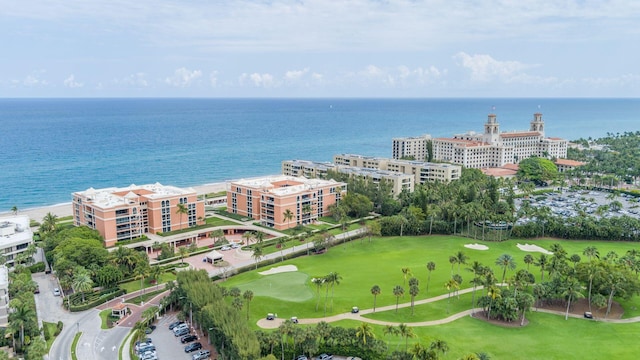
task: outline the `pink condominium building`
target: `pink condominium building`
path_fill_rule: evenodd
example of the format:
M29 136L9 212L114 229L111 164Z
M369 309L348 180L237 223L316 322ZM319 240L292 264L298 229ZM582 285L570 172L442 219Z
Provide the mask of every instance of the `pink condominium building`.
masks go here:
M132 185L122 188L88 189L84 191L73 193L73 207L74 225L79 226L84 225L96 230L104 237L106 246L110 247L116 245L118 241L136 238L146 233L153 233L168 232L198 225L204 223L204 202L193 189L183 189L156 183L138 186Z
M227 197L228 212L259 220L262 225L272 227L278 230L282 230L294 227L299 224L306 224L311 223L320 217L329 215L328 207L338 202L347 190L347 184L333 180L307 179L302 177L286 176L276 176L233 181L228 184Z

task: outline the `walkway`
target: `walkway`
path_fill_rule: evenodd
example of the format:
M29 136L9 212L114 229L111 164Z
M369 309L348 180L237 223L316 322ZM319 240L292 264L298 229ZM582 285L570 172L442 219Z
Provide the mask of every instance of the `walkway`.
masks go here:
M299 324L316 324L322 322L330 323L342 320L354 320L379 325L391 325L398 326L400 322L383 321L368 318L361 316L374 313L373 309L359 310L359 313L343 313L327 317L319 318L298 318ZM411 327L419 327L440 325L452 322L466 316L470 316L472 313L485 310L482 308L469 309L441 319L409 323L403 323ZM274 329L279 327L286 319L278 318L271 320L267 320L263 318L256 322L258 326L265 329ZM640 322L640 316L624 319L618 319L594 318L595 321L614 323L631 323ZM450 295L448 293L430 298L416 301L415 300L414 305L421 305L445 299ZM536 312L541 312L558 315L565 316L565 312L545 309L537 309ZM376 312L381 311L396 310L396 304L376 308ZM411 302L398 304L397 308L402 308L411 307ZM473 291L473 288L468 288L459 291L460 294L465 294ZM582 319L583 315L569 313L569 317ZM475 290L483 290L482 285Z

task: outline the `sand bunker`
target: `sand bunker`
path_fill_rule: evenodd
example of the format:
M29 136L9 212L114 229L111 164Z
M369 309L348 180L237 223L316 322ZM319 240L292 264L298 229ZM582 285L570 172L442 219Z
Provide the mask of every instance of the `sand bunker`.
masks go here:
M476 250L488 250L489 248L488 246L480 244L474 243L476 244L465 244L464 247Z
M270 275L285 272L294 272L298 270L296 266L294 265L284 265L286 266L281 266L269 269L269 270L261 272L258 273L261 275Z
M553 255L553 253L539 246L535 245L525 244L523 245L518 243L517 246L520 250L528 252L538 252L543 253L549 255Z

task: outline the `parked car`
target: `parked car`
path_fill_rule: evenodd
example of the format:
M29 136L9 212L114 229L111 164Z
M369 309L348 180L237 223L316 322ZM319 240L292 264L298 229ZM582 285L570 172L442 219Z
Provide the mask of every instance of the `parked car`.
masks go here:
M298 360L308 360L308 357L305 355L300 355L295 359Z
M156 326L155 325L151 325L145 329L145 334L147 334L147 335L152 333L156 328Z
M266 317L267 320L274 320L275 318L274 314L272 313L268 313Z
M186 346L185 345L184 351L187 353L202 349L202 344L199 342L194 342L196 343L192 343Z
M182 321L177 321L175 322L174 322L170 324L169 325L169 330L173 330L176 327L182 324L184 324L184 322Z
M352 307L351 313L359 313L359 308L357 306L353 306L355 307Z
M349 356L351 357L347 357L347 360L362 360L361 358L357 357Z
M241 248L241 245L236 243L232 244L231 247L232 249L236 249Z
M153 353L157 352L156 351L156 348L153 344L149 345L141 346L138 350L138 355L139 353L141 357L146 354Z
M61 296L61 292L59 288L54 288L53 292L54 296Z
M295 324L298 324L299 322L298 318L294 316L295 317L291 317L291 322Z
M188 343L194 341L198 339L196 335L190 334L185 336L184 336L180 339L181 343Z
M34 294L39 294L40 292L39 286L37 284L34 290Z
M192 355L192 360L205 360L209 358L210 356L210 351L208 350L200 350Z
M190 329L188 328L182 328L175 332L174 331L174 335L175 337L179 337L187 335L190 333Z
M143 347L153 345L152 340L151 338L147 338L143 340L136 341L134 350L137 352Z
M158 359L157 355L155 351L148 351L141 354L140 357L141 360L156 360Z
M180 330L184 329L188 329L190 325L183 323L176 326L172 329L174 333Z
M329 360L333 359L333 355L324 353L317 357L317 360Z
M223 246L219 249L222 251L226 251L231 250L231 247L229 246Z

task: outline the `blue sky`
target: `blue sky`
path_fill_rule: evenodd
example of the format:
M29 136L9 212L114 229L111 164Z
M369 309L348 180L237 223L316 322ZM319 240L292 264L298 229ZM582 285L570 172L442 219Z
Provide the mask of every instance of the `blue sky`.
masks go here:
M251 1L197 0L0 0L0 97L485 97L640 97L640 0L359 0L273 0Z

